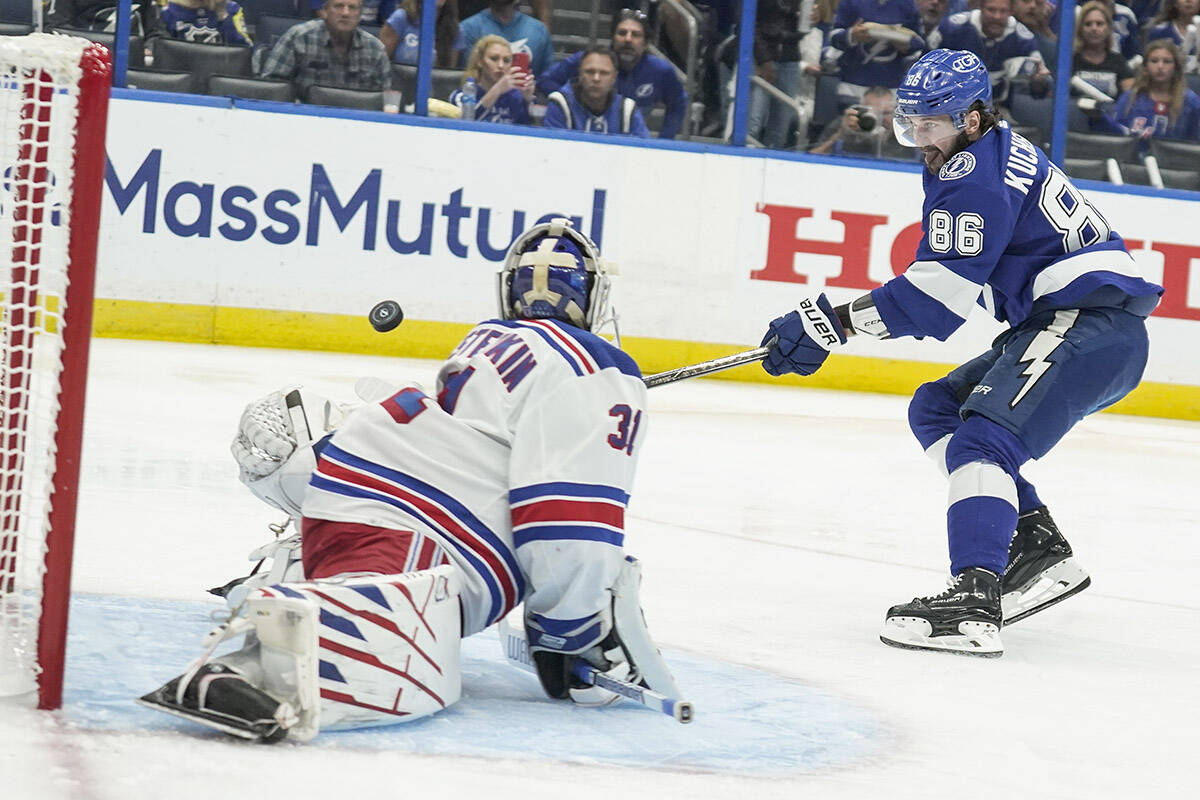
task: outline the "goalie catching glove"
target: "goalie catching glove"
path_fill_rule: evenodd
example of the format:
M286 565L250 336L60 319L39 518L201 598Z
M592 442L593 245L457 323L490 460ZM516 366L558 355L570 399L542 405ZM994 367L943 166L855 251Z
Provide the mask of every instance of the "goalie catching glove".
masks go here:
M311 474L316 465L316 457L310 445L332 432L342 420L346 412L344 407L301 387L293 387L271 393L247 406L240 418L237 433L230 450L239 467L239 479L260 499L294 517L300 517L300 505Z

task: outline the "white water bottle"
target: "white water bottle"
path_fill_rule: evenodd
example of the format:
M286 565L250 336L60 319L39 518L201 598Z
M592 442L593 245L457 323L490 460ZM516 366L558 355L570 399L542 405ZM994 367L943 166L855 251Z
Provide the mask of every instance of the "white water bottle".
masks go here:
M463 86L460 98L461 118L465 120L474 120L476 115L477 99L477 86L475 78L467 78Z

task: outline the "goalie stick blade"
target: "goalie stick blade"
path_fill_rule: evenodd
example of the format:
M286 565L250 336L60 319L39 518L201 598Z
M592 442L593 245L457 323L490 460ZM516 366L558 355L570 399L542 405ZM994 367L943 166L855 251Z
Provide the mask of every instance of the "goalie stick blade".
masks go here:
M221 732L234 737L250 741L265 743L277 743L287 736L287 730L282 728L276 722L273 726L266 723L253 723L233 717L182 708L163 697L163 687L134 700L138 704Z

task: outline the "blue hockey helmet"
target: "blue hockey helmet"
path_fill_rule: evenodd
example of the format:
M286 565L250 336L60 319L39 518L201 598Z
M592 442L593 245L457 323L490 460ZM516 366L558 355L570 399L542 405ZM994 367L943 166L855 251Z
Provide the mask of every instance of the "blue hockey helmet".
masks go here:
M985 107L992 104L991 79L987 68L976 54L963 50L936 49L925 54L910 68L897 91L894 121L894 129L898 141L905 146L921 146L928 141L919 142L915 122L917 118L948 115L955 131L960 133L965 129L967 112L976 101L981 101Z
M614 318L609 305L611 265L601 260L597 246L586 236L573 228L568 219L556 218L549 222L536 225L518 237L509 249L500 272L498 284L500 312L503 319L528 319L549 318L561 320L586 330L595 331Z

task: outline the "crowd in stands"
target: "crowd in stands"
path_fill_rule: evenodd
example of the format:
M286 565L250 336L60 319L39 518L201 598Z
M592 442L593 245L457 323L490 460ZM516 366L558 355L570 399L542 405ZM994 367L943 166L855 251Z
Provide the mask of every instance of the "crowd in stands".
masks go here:
M434 64L451 83L434 85L444 113L466 114L478 121L662 138L727 139L731 132L737 69L739 6L738 0L599 0L601 15L593 19L593 0L436 0ZM1049 140L1061 21L1059 4L1047 0L758 0L747 129L752 145L905 160L913 155L889 136L893 93L909 66L923 53L938 47L970 50L980 56L992 75L995 98L1008 122L1041 145ZM143 69L153 67L156 39L254 49L251 78L292 84L298 101L309 102L313 87L379 93L400 88L395 82L418 62L423 0L202 0L134 0L132 33L145 49ZM1140 137L1144 154L1153 138L1200 140L1200 0L1088 0L1077 7L1072 47L1070 131ZM115 17L113 0L46 0L48 29L111 31Z

